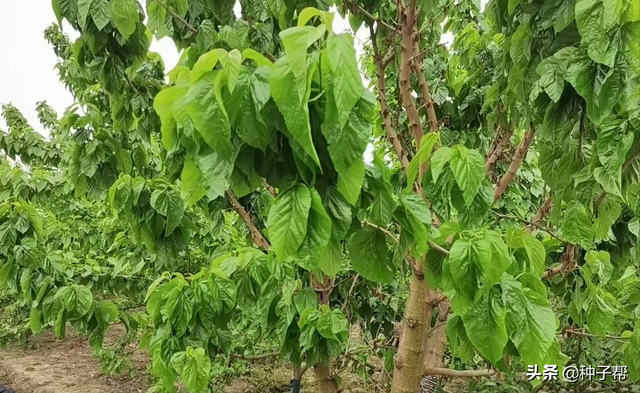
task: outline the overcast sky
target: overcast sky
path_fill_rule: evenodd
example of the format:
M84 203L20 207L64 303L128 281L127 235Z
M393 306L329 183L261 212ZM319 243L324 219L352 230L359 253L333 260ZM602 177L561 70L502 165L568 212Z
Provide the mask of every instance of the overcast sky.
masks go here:
M39 133L47 134L39 123L35 110L36 102L45 100L61 115L67 107L73 103L73 98L60 81L55 66L57 59L52 49L44 38L43 31L56 20L49 0L0 0L0 104L13 103L25 116L29 122ZM174 67L180 57L170 37L159 41L153 40L151 50L157 52L162 56L167 71ZM364 42L368 39L368 29L360 28L356 35L355 44L357 53L361 54ZM336 14L333 28L337 33L350 30L349 23ZM73 39L79 35L64 21L63 31ZM0 129L6 130L6 123L0 117ZM239 3L234 11L239 14ZM443 37L443 41L448 41L450 37Z

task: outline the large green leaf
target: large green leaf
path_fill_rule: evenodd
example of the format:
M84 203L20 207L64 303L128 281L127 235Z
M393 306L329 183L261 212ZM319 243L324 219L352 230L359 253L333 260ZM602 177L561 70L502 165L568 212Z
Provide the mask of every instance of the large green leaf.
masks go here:
M477 300L469 310L463 316L464 326L469 339L476 349L486 358L494 364L498 362L503 356L503 351L508 341L506 325L506 309L503 303L499 292L496 288L484 294L484 295Z
M355 205L359 198L365 176L365 168L364 161L355 161L349 169L338 176L338 180L337 189L350 204Z
M304 184L297 184L280 193L269 212L267 223L271 244L278 258L284 261L286 258L295 253L303 242L307 234L308 220L312 201L311 192Z
M313 160L320 167L320 162L312 140L310 123L309 122L309 113L308 102L310 95L310 88L311 76L314 70L308 70L302 81L296 81L292 66L289 61L289 57L286 56L279 59L272 68L269 80L272 95L281 113L283 114L288 131L292 137ZM308 67L315 68L315 61Z
M567 208L564 213L564 216L560 227L563 235L569 242L579 245L586 249L590 249L593 245L593 239L594 235L593 230L593 225L590 216L585 208L581 203L574 201Z
M524 248L527 254L529 261L529 270L534 274L538 276L542 275L545 269L546 250L540 241L535 236L520 229L510 228L507 230L506 237L508 246L514 249L519 249Z
M508 334L518 350L525 364L537 364L543 361L546 354L555 339L556 321L555 316L545 297L535 292L523 287L521 283L508 274L504 274L501 283L502 293L507 310L506 323Z
M231 131L228 117L222 101L220 90L220 81L218 77L217 71L211 71L204 74L192 85L185 98L186 102L186 109L196 129L204 141L217 153L225 159L230 159L234 150L231 140Z
M167 218L166 225L165 236L171 235L176 227L180 224L184 215L184 203L180 194L176 191L172 189L165 189L163 190L154 190L151 196L150 203L153 208L159 213Z
M306 237L299 252L304 256L308 256L314 267L319 266L319 260L324 257L332 234L332 222L323 205L322 200L315 188L310 189L311 202L307 222Z
M342 34L330 34L325 49L322 54L323 58L323 76L329 85L330 99L337 112L337 122L338 128L344 127L351 112L363 94L364 90L356 58L356 53L354 48L353 35L344 33Z
M370 227L363 227L357 232L352 237L349 244L349 253L353 269L363 277L374 282L392 283L396 269L387 247L385 234L378 230Z
M110 4L108 0L92 0L90 8L90 14L94 23L99 30L104 29L110 22Z
M208 199L213 200L223 195L229 188L229 181L233 171L234 165L234 157L227 159L220 154L207 147L200 151L198 155L194 158L201 175L200 179L207 193ZM195 190L199 188L197 184L194 184ZM200 180L196 180L198 183Z
M136 31L136 25L139 21L139 15L137 6L135 0L112 0L110 4L110 13L111 19L125 41Z
M420 147L414 158L411 161L407 169L407 189L412 188L419 171L420 166L421 166L430 159L434 147L440 140L440 135L436 133L429 133L423 137L420 142ZM438 170L442 167L441 162L436 162L439 166ZM437 174L434 174L434 182L437 178ZM438 160L441 160L441 156L438 156Z
M463 192L464 199L467 205L471 204L479 190L485 175L484 164L484 160L482 156L478 151L468 149L462 145L457 145L452 150L449 162L458 186Z
M262 116L261 112L267 102L270 98L269 77L269 67L261 67L250 73L241 73L232 94L226 103L228 111L230 123L234 126L241 139L251 146L258 148L264 151L275 134L275 130L267 126Z
M210 380L211 362L209 356L207 356L203 348L195 348L188 346L185 351L176 353L171 357L171 366L181 378L189 393L201 393L207 390Z

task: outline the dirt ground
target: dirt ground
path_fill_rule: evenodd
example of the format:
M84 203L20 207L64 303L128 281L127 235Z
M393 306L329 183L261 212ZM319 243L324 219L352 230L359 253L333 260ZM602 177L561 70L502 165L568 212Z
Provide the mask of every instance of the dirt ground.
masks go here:
M27 348L11 348L0 351L0 383L15 390L16 393L145 393L150 385L150 381L147 369L150 357L133 344L127 349L134 373L110 376L101 372L100 363L93 355L90 347L85 337L74 334L72 329L68 329L67 340L57 340L50 331L35 337L31 337ZM222 393L282 393L290 391L291 370L283 364L271 361L263 361L252 365L248 374L235 379L227 386L222 388ZM343 393L371 393L375 389L364 384L361 379L354 375L343 373ZM312 370L308 370L302 380L302 392L307 393L317 393ZM114 342L123 331L122 327L114 326L106 338L107 343Z
M126 375L106 376L101 371L99 361L94 357L86 338L74 334L70 331L65 341L57 340L50 331L29 339L29 348L12 348L0 351L0 382L4 385L13 389L18 393L142 393L147 391L147 378L146 365L148 360L144 353L137 352L131 358L135 372L135 376ZM119 334L117 327L112 334Z

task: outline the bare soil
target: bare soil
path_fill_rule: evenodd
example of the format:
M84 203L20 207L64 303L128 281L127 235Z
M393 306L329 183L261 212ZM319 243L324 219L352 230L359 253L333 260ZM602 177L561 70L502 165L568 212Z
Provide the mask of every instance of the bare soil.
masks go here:
M86 338L76 335L69 330L66 340L57 340L50 331L29 339L29 348L12 348L0 351L0 383L13 389L18 393L142 393L147 391L147 377L146 366L148 359L145 354L138 351L133 352L131 359L133 363L134 375L123 375L109 376L102 373L99 362L93 355ZM106 341L113 339L113 335L122 334L122 329L115 325Z
M68 329L66 340L57 340L51 331L30 338L28 347L12 348L0 351L0 383L5 386L14 389L16 393L144 393L151 385L147 369L150 360L148 355L133 344L126 350L133 365L132 374L126 373L122 375L105 375L101 370L100 363L93 355L87 339L74 333L72 329ZM283 393L291 391L290 382L292 371L286 364L271 360L266 360L251 365L249 373L234 380L227 386L222 388L222 393ZM374 386L366 384L358 376L345 372L342 376L343 393L371 393L375 391ZM313 371L309 369L304 375L302 383L302 393L317 393ZM115 342L125 332L121 326L115 325L110 329L105 341L108 345ZM185 390L178 387L179 392Z

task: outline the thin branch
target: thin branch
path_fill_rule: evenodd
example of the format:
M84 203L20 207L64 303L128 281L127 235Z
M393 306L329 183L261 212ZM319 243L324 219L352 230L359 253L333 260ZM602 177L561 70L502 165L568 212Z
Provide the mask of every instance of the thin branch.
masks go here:
M151 0L156 2L167 11L170 15L181 23L194 35L198 33L197 29L191 25L183 18L174 11L160 0Z
M420 146L420 142L423 135L421 120L412 95L410 83L411 71L413 63L412 60L414 46L413 43L413 35L416 18L416 0L408 0L406 12L404 16L405 20L402 27L401 52L400 73L399 72L400 91L402 99L402 104L407 114L409 122L410 129L415 138L416 146Z
M349 300L357 284L360 277L360 275L356 274L353 279L353 281L350 287L345 301L341 307L341 311L344 312L349 302Z
M538 223L531 221L515 216L507 215L496 212L492 210L490 212L500 218L520 221L526 224L534 226L539 229L548 233L552 237L563 243L569 243L567 240L559 236L549 229L543 226Z
M389 138L396 153L403 169L406 173L408 166L408 160L406 155L398 138L396 131L391 122L390 115L391 111L388 104L386 96L386 91L385 60L387 56L381 60L379 49L377 45L377 33L371 25L369 26L372 45L374 53L374 59L377 69L377 80L378 100L380 104L384 127L388 138ZM395 51L390 51L390 53L395 53Z
M426 108L430 130L435 133L439 131L437 115L435 111L434 104L426 78L422 69L422 56L419 55L420 53L417 39L413 45L412 62L413 67L418 79L418 82L422 97Z
M280 351L275 351L273 352L256 355L250 355L230 354L229 356L233 359L249 361L256 361L280 356Z
M560 265L554 268L547 269L543 274L543 278L547 279L555 276L561 274L565 274L570 272L574 270L577 265L576 255L577 251L577 246L571 244L567 244L564 252L562 256L562 260Z
M392 240L394 243L398 244L399 242L398 238L392 233L386 229L379 226L366 220L362 222L363 227L364 226L368 226L375 229L379 230Z
M615 340L624 340L625 342L631 338L629 337L610 335L598 335L589 333L574 329L568 328L563 330L559 334L570 336L576 336L594 338L605 338Z
M470 378L485 377L494 375L499 371L490 369L480 370L456 370L444 368L425 368L424 375L436 375L452 377L466 378Z
M374 16L359 4L352 1L346 1L345 3L352 13L360 13L364 15L369 19L374 22L382 26L383 26L391 31L396 34L400 34L400 31L395 27Z
M257 228L254 223L250 215L238 201L232 191L228 190L225 193L228 199L231 203L234 208L245 222L249 229L253 240L256 245L261 248L265 251L268 251L270 246L268 242Z
M134 86L132 81L129 76L128 76L126 72L124 73L125 77L125 78L131 88L135 94L140 95L140 91Z
M449 255L450 251L432 241L428 241L428 243L429 247L430 247L445 255Z
M527 225L524 230L530 234L536 226L549 214L553 206L553 201L551 197L547 197L536 213L530 224Z
M386 229L379 226L366 220L362 222L362 226L368 226L375 229L379 230L392 240L394 243L398 244L399 242L398 238L392 233ZM446 249L432 241L428 241L428 246L436 250L445 255L449 255L449 250Z
M518 147L508 170L499 181L494 192L494 201L499 200L505 191L520 167L532 142L535 135L535 128L532 124Z

